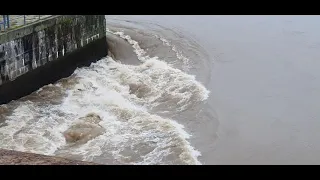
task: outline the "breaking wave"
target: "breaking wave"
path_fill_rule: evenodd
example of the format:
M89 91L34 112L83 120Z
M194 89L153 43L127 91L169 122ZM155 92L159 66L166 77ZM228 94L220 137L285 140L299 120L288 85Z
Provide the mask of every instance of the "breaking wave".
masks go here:
M0 106L0 110L10 112L4 117L5 121L0 126L0 147L3 148L49 155L54 155L106 164L201 164L196 157L202 155L191 146L188 140L191 136L184 130L184 126L160 114L183 111L207 99L210 92L202 84L196 81L195 77L171 66L157 57L149 57L137 42L123 32L113 32L108 29L108 32L125 39L133 48L141 64L137 65L130 65L124 64L108 56L87 67L77 69L72 76L61 80L54 84L47 85L25 98ZM187 64L189 60L173 47L178 59L182 60ZM160 38L166 45L172 46L167 40Z

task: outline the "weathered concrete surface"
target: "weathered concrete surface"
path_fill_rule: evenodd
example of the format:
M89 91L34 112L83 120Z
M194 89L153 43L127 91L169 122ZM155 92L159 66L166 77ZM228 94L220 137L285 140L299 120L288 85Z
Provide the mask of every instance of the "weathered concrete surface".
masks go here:
M95 163L79 161L72 160L56 157L42 155L29 153L20 152L9 150L2 150L4 149L0 150L0 165L96 165Z
M40 21L12 30L0 35L0 104L6 103L12 100L17 99L29 94L34 91L47 84L52 83L64 77L70 76L77 67L86 66L95 61L107 55L107 49L105 19L105 15L66 15L62 16L52 16L42 21Z
M24 23L28 24L31 23L41 20L42 20L51 16L53 15L25 15L25 23L24 20L24 16L22 15L10 15L9 18L10 25L9 29L4 29L3 25L1 25L0 32L0 34L4 33L6 31L14 29L21 26L25 25ZM2 17L1 16L1 21L3 21Z
M105 33L105 25L104 16L93 15L91 16L54 16L43 21L30 25L25 26L8 32L4 34L0 35L0 61L1 73L0 84L13 80L23 74L47 63L48 62L53 61L69 53L86 45L90 42L103 37Z

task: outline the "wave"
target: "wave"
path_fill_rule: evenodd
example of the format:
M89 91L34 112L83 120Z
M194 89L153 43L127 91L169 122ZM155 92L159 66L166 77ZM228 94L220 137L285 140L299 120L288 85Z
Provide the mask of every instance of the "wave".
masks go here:
M125 39L131 44L141 63L140 65L129 65L123 64L110 57L103 58L87 67L77 69L72 76L61 80L54 84L46 86L32 94L33 98L13 102L18 104L5 119L6 124L0 127L0 147L8 149L72 158L106 164L201 164L197 158L202 154L194 149L187 140L191 137L184 129L182 125L171 119L159 116L160 112L183 111L189 108L196 103L202 102L208 98L209 91L192 76L172 67L157 57L149 57L136 41L122 32L109 32Z

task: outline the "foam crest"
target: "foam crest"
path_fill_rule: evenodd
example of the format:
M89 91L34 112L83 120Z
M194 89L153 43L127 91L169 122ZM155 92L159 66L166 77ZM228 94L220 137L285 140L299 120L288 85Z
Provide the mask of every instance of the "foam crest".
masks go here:
M57 92L64 92L62 97L61 93L58 98L62 98L61 102L42 100L47 103L38 103L39 100L23 101L5 118L6 125L0 126L0 147L4 148L50 155L54 155L108 164L201 164L197 159L201 154L191 146L188 140L190 136L184 129L182 125L173 120L159 116L159 112L164 111L174 113L188 109L193 105L201 102L208 98L209 91L191 75L187 74L180 70L172 67L167 63L160 60L156 57L149 57L144 50L140 48L138 42L122 32L114 32L114 34L126 39L133 47L142 64L136 66L122 64L109 57L100 60L87 67L77 69L72 76L52 85L45 86L36 92L33 99L39 99L44 94L53 99L57 98ZM94 116L97 120L92 120Z

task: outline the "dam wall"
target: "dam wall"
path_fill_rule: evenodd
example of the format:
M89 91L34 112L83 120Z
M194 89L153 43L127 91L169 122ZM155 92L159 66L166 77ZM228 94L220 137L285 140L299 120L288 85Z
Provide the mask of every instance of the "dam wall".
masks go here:
M29 24L15 28L9 30L0 34L0 104L6 103L12 100L16 100L33 92L45 85L52 83L60 79L71 75L77 67L87 66L107 55L108 50L106 38L106 24L104 15L54 15L42 20Z

